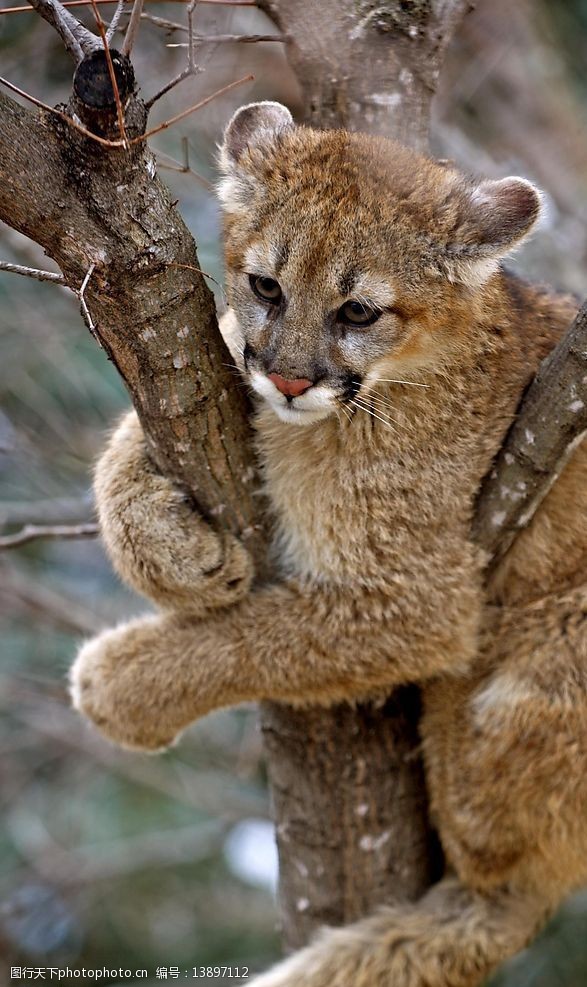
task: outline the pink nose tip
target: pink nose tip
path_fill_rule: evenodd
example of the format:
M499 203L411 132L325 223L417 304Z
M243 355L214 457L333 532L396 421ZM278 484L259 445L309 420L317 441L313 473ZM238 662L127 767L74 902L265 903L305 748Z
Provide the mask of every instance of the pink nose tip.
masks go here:
M308 379L304 378L289 380L276 373L272 373L267 376L280 392L289 397L294 397L302 395L312 386L312 382Z

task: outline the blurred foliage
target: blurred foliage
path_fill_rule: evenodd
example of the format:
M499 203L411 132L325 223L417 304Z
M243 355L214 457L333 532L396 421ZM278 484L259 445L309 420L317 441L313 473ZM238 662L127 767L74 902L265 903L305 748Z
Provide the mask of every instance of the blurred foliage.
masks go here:
M274 905L265 872L256 880L234 861L246 853L237 827L268 816L267 794L254 712L247 708L212 715L189 731L179 747L159 758L133 755L109 747L69 711L65 675L81 637L145 607L116 581L98 541L35 542L1 556L0 609L3 645L0 672L0 801L0 946L7 965L148 968L153 979L156 967L243 964L258 970L278 954ZM435 150L471 170L493 175L523 172L547 190L550 208L548 224L516 261L525 270L569 290L585 293L587 154L585 119L587 0L573 0L560 4L479 0L478 9L464 24L450 52L437 105L433 136ZM83 326L75 299L60 287L0 273L0 520L8 532L28 521L89 519L89 471L107 430L128 403L119 378ZM252 71L257 81L212 105L152 142L160 152L182 161L182 136L190 140L190 165L209 182L213 178L215 146L222 127L237 104L257 98L280 99L299 111L299 94L279 44L236 45L202 45L199 56L203 72L168 95L153 111L153 121L162 120L235 78ZM536 943L492 980L493 987L579 987L587 982L587 898L583 894L567 905ZM51 103L68 98L72 66L58 39L34 13L0 16L0 51L4 76ZM164 173L197 240L202 268L220 280L217 210L207 184L188 174ZM176 32L167 34L148 21L143 23L135 58L137 77L148 96L180 70L185 52L165 45L185 39ZM201 34L269 32L273 28L258 10L208 7L197 12ZM53 267L37 246L3 227L0 256L28 266ZM249 830L268 871L274 848L257 823ZM179 4L152 3L148 12L177 21L186 16Z

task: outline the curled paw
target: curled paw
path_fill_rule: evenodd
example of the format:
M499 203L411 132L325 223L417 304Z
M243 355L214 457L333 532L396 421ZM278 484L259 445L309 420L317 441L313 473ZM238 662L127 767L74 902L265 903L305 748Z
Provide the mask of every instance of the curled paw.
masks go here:
M231 606L247 594L252 580L253 568L249 553L233 535L217 531L202 518L186 496L171 480L160 473L148 457L144 436L134 411L125 418L114 434L97 466L95 476L95 492L103 539L115 567L124 580L164 608L200 616L213 609Z
M190 693L177 675L177 669L167 667L165 660L165 627L162 618L148 617L102 633L82 647L70 671L70 691L74 707L97 726L107 738L126 748L154 751L161 750L171 745L186 726L199 715L197 705L191 701Z

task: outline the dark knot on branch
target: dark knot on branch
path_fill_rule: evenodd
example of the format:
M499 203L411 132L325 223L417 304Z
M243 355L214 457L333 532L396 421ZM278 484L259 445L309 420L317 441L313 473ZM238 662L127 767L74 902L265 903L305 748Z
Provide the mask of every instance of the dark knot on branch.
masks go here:
M79 64L74 75L73 85L76 98L89 109L96 111L110 111L116 107L116 99L112 84L106 53L102 48L86 56ZM136 84L133 67L128 57L111 48L110 53L120 99L123 105L134 92Z

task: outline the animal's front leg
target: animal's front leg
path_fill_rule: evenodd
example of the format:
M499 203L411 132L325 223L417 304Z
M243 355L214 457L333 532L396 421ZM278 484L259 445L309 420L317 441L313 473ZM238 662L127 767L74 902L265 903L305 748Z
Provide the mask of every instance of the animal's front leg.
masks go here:
M399 603L386 593L380 594L370 589L311 587L293 582L259 590L233 606L201 620L177 614L144 618L100 635L83 648L72 670L72 689L75 705L113 739L126 746L156 748L168 745L189 723L213 709L247 700L269 699L298 704L327 704L359 698L451 668L465 668L474 647L475 622L470 609L460 622L456 618L468 594L444 601L444 606L427 625L409 618L411 600L407 592Z
M70 672L70 687L74 706L87 717L111 740L125 747L150 750L162 749L170 745L189 724L215 707L238 702L247 697L238 692L238 678L229 671L235 667L235 652L228 639L221 639L214 634L213 625L172 614L139 618L100 634L82 648Z

